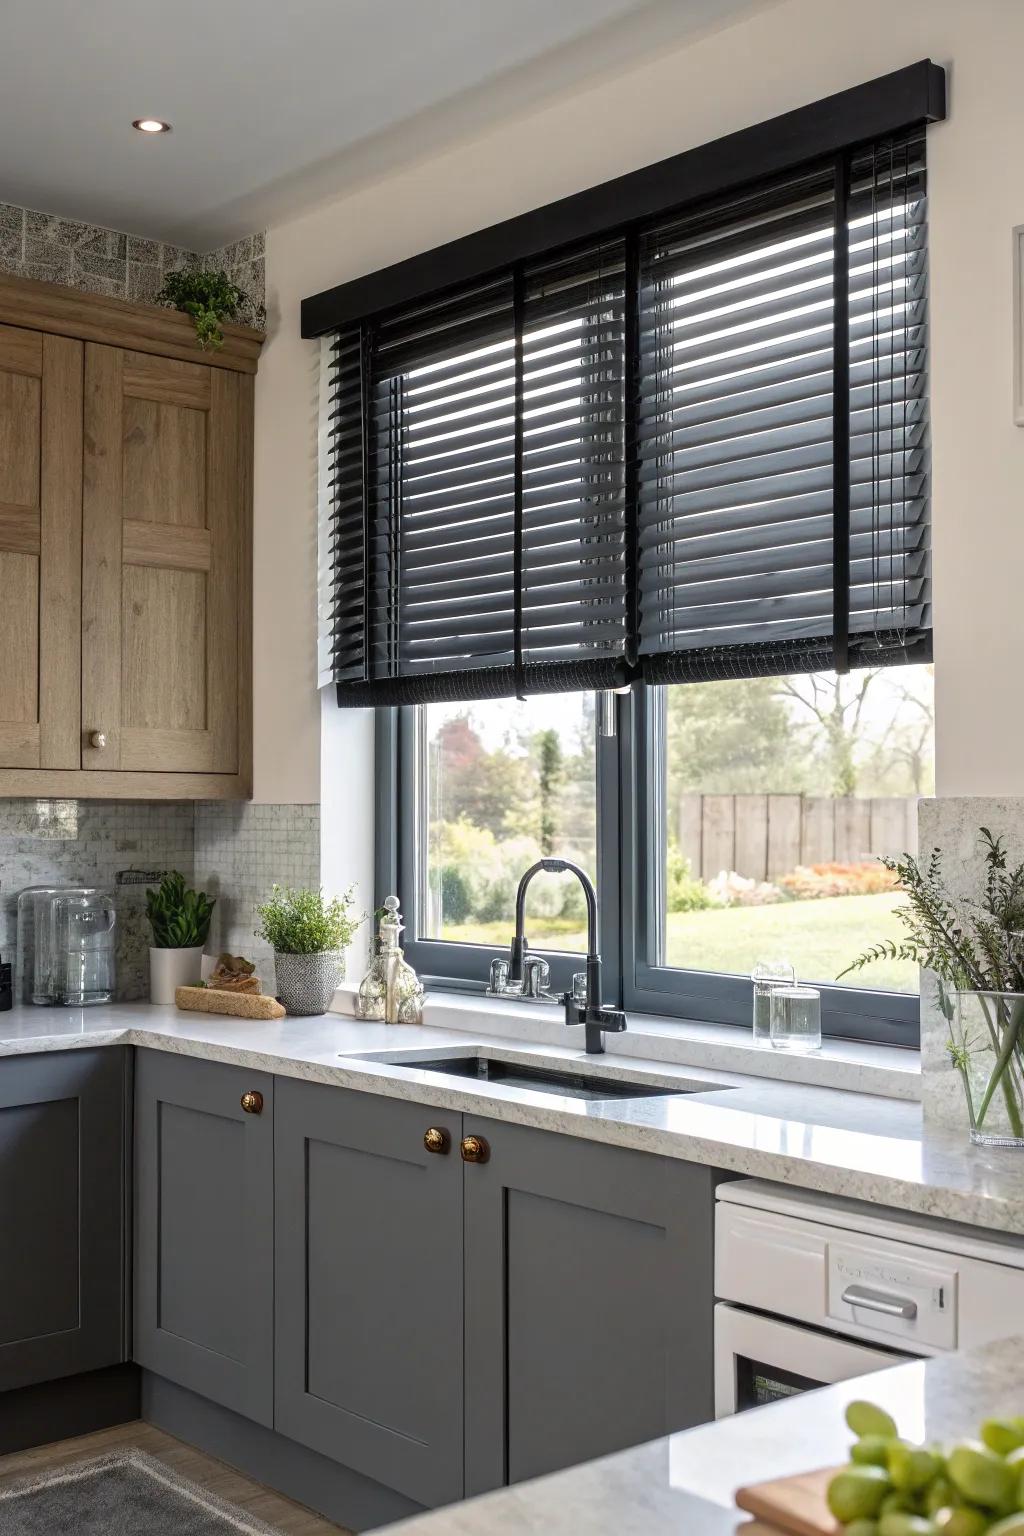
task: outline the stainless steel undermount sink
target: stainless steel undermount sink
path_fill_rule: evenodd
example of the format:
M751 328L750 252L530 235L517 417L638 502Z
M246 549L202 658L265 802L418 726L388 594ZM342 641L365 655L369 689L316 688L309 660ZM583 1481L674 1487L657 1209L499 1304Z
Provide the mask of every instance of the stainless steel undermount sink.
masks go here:
M709 1090L716 1085L683 1083L678 1085L654 1084L607 1077L574 1069L531 1064L489 1056L468 1054L410 1059L397 1053L360 1053L359 1059L370 1060L409 1070L434 1072L469 1080L556 1094L565 1097L591 1101L605 1101L676 1096Z

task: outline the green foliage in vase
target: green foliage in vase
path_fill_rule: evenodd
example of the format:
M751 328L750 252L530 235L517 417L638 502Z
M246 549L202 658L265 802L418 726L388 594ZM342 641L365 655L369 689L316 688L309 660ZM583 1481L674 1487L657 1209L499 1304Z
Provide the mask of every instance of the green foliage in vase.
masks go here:
M340 896L326 902L322 891L284 889L274 884L271 897L256 909L260 922L255 934L281 953L310 954L346 949L363 919L353 913L353 888Z
M153 947L165 949L191 948L203 945L208 936L215 900L203 893L187 888L183 875L176 871L165 874L158 888L146 890L147 914L153 931Z
M981 826L978 839L984 851L985 872L980 901L954 898L943 881L941 850L935 847L924 865L906 853L901 859L885 857L880 862L895 875L908 903L895 913L906 930L905 939L876 944L856 958L841 976L881 960L910 960L934 972L939 982L939 1007L950 1028L949 1057L964 1082L973 1125L980 1130L997 1089L1002 1095L1013 1136L1024 1139L1020 1084L1024 1073L1024 996L1024 971L1024 862L1010 868L1002 838ZM972 1055L987 1048L984 1039L957 1039L953 1029L954 1009L949 991L980 993L977 1005L985 1022L994 1065L975 1106L969 1080Z
M262 324L263 310L222 270L210 271L193 266L167 273L156 301L190 315L194 323L198 344L204 350L219 350L224 344L222 322L238 320L256 325Z
M880 960L907 959L933 971L943 983L956 990L1024 992L1024 862L1010 870L1003 841L982 826L978 838L985 852L985 877L981 901L959 901L950 894L943 880L941 849L935 848L924 865L907 853L900 858L884 857L879 861L897 877L898 885L907 897L907 904L896 912L907 933L903 940L880 943L861 954L839 975L843 976Z

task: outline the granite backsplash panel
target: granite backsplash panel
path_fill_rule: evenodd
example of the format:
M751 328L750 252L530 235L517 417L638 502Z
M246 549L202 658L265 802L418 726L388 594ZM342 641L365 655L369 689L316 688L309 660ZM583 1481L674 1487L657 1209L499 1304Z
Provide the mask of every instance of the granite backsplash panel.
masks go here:
M0 272L63 284L78 289L144 303L154 302L167 272L194 265L223 270L262 308L265 302L265 236L258 232L209 253L199 253L179 246L0 202Z
M1024 798L955 797L920 801L919 810L919 845L924 858L936 846L943 852L943 878L957 898L978 900L984 877L984 855L978 840L979 828L985 826L1005 841L1011 865L1024 860ZM922 1097L925 1120L966 1130L967 1120L963 1088L948 1053L949 1028L939 1009L936 979L927 971L922 977L921 1019Z
M0 957L14 959L17 929L17 896L27 886L44 884L91 884L114 893L118 914L118 998L127 1001L147 998L149 930L145 915L145 887L167 870L175 869L218 898L207 951L226 949L256 960L264 990L274 990L273 954L254 937L255 905L275 884L316 887L320 884L320 806L192 802L121 802L0 799Z

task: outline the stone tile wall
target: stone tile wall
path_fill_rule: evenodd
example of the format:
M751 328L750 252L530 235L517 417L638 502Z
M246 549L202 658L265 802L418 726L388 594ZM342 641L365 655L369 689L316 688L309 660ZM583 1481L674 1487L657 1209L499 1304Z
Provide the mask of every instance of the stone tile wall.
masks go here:
M274 991L273 953L255 934L255 905L269 895L273 885L318 889L320 882L320 805L280 805L221 802L204 802L195 804L195 881L217 899L208 949L211 953L226 950L255 961L265 993Z
M132 873L158 876L168 869L179 869L190 881L193 877L194 813L193 803L0 800L0 956L15 960L18 892L31 885L95 885L114 894L118 912L118 997L125 1001L147 997L149 930L145 915L146 881L133 880Z
M253 234L215 251L203 254L170 244L0 202L0 271L52 282L83 290L144 303L154 302L167 272L196 264L212 269L224 268L260 309L265 301L265 235Z

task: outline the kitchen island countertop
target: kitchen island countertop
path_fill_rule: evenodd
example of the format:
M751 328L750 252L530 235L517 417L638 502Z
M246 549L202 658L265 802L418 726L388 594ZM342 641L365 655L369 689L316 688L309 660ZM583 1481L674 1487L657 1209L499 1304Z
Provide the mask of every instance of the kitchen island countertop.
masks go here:
M736 1487L844 1462L852 1438L843 1421L844 1406L853 1399L864 1396L888 1409L904 1437L917 1442L975 1436L982 1418L1024 1412L1024 1339L1014 1339L980 1349L907 1364L750 1411L576 1467L407 1520L387 1528L395 1536L620 1536L729 1536L747 1519L733 1505Z

